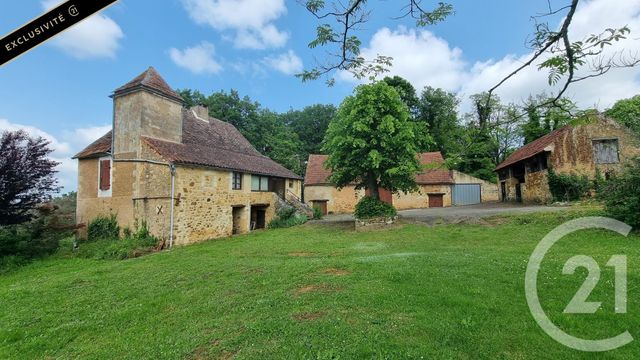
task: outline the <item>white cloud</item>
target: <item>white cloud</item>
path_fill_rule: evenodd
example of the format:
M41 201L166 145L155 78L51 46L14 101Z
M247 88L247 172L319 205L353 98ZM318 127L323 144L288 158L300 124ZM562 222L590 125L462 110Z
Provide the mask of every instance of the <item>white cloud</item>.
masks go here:
M6 119L0 118L0 133L4 131L12 131L23 130L33 137L42 137L50 142L50 147L54 151L50 154L50 158L60 164L55 168L58 172L56 175L59 181L59 185L63 187L62 192L71 191L77 189L77 161L70 158L75 154L110 130L112 126L99 126L84 128L80 128L69 131L62 131L64 140L61 140L50 134L36 127L32 126L13 123Z
M266 65L287 75L293 75L299 73L303 70L303 63L301 59L297 56L293 50L288 51L277 56L273 56L265 57L263 60Z
M117 23L107 16L100 14L95 14L69 29L63 33L51 40L50 44L62 50L66 53L78 59L99 58L114 58L118 49L120 46L119 42L124 36L123 32ZM41 2L44 9L51 9L63 1L60 0L45 0Z
M169 54L172 60L175 64L196 74L216 74L222 70L222 66L214 59L215 51L214 44L204 41L198 45L181 50L174 48L169 49Z
M284 47L289 37L287 33L279 29L272 23L287 12L284 0L182 0L183 4L189 15L196 23L209 26L219 31L232 31L234 45L239 48L260 49Z
M393 56L393 64L390 74L401 76L409 80L420 89L428 85L435 87L440 87L450 91L455 91L466 78L465 64L462 58L462 50L455 48L451 48L445 40L437 37L429 31L418 31L400 26L397 30L393 31L386 27L379 30L374 34L368 46L362 49L361 55L366 59L371 60L380 55ZM343 79L351 77L349 73L343 72L338 76Z
M372 59L380 53L394 58L390 74L405 77L419 90L427 85L457 92L463 96L462 109L467 112L470 108L468 96L479 92L486 91L528 59L532 54L528 53L519 55L508 54L499 59L476 62L472 64L464 61L462 50L449 45L447 41L426 30L416 31L401 27L393 31L387 28L382 28L375 33L367 46L361 50L366 59ZM575 15L571 32L574 41L609 27L621 27L628 24L632 31L628 39L607 48L605 53L612 54L617 51L625 51L630 54L640 54L640 0L594 0L582 2ZM601 109L611 106L616 100L640 93L640 68L614 69L604 76L573 84L566 94L583 107L596 106ZM498 89L497 94L506 102L519 102L526 99L530 94L534 95L543 92L551 93L555 89L547 84L547 71L537 71L537 63L511 79ZM337 77L343 80L356 81L349 73L341 72Z

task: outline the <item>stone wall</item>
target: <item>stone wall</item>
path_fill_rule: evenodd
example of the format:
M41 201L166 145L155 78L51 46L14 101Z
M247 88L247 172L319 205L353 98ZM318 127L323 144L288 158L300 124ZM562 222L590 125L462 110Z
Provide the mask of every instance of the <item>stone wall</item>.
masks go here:
M568 132L554 142L552 151L549 160L551 165L557 173L572 173L582 175L586 175L592 179L595 175L597 167L603 174L609 171L617 172L622 169L624 162L635 156L640 156L640 140L628 129L612 120L603 119L596 122L574 127ZM619 152L620 162L617 164L595 164L593 154L592 140L601 138L617 138L619 145Z
M623 167L625 162L636 156L640 156L640 141L631 131L614 121L606 119L601 119L592 123L575 126L558 138L549 146L545 150L549 152L548 164L558 173L565 174L585 175L591 179L595 178L597 168L603 176L608 172L619 172ZM525 182L521 184L523 203L546 203L552 200L548 184L548 174L547 170L531 172L526 168ZM613 164L596 164L594 160L592 141L596 139L606 139L608 138L617 138L619 147L619 163ZM512 178L501 181L505 183L507 194L506 201L515 201L517 180Z
M250 212L252 206L266 206L266 223L273 219L275 211L275 194L271 192L252 192L250 188L251 180L251 174L243 174L242 189L238 190L231 190L232 183L231 172L198 167L178 166L176 176L176 195L177 199L175 209L174 244L182 244L232 235L234 231L234 218L242 222L235 224L236 233L247 233L250 229Z
M319 201L327 200L327 213L343 214L348 213L353 213L356 204L364 195L364 189L356 190L354 186L349 186L339 190L332 186L328 185L311 185L304 188L304 195L305 203L312 205L314 200Z
M141 151L141 135L180 143L182 139L182 105L174 101L147 91L137 91L125 95L121 95L114 98L114 157L119 158L138 158Z
M343 214L353 213L358 202L365 194L365 190L355 190L355 186L349 186L339 190L332 186L328 185L314 185L305 187L305 202L311 206L314 200L319 201L327 200L327 209L328 213ZM428 208L428 194L443 194L443 202L445 207L451 206L451 186L447 184L442 185L419 185L419 192L405 194L403 193L393 195L393 205L399 210L421 208Z
M429 194L443 194L443 207L449 207L452 205L451 186L448 184L443 184L441 185L419 185L419 191L414 193L401 193L393 195L393 204L395 208L399 210L423 208L429 208Z

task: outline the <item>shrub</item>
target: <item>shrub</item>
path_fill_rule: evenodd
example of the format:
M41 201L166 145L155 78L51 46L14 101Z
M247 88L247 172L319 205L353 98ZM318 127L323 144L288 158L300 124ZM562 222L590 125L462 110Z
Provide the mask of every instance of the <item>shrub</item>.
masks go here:
M317 220L322 219L324 215L323 216L323 211L318 207L313 207L313 219Z
M599 194L599 198L603 200L605 205L605 210L608 216L615 218L633 227L636 231L640 229L640 158L635 158L627 165L622 173L613 176L604 184L603 189Z
M394 217L397 213L396 209L393 206L382 201L369 196L365 196L356 205L354 214L356 218L361 219L371 218L378 217Z
M548 169L548 182L551 194L552 194L554 201L577 201L587 196L590 189L590 182L587 176L580 176L573 174L568 175L564 174L558 174L552 169Z
M308 221L307 216L303 215L296 215L295 212L296 212L295 208L291 207L292 208L283 208L278 211L276 217L269 223L268 227L269 229L282 228L286 228L303 224Z
M307 216L303 215L297 215L299 216L294 216L287 219L283 219L279 217L277 217L270 222L268 226L269 229L286 228L304 224L308 221Z
M98 237L97 240L90 240L80 243L76 254L80 257L98 259L125 259L139 256L143 254L152 252L158 244L159 240L150 234L147 224L143 221L140 225L136 225L136 231L132 233L129 229L127 236L120 239L117 237ZM110 220L116 218L112 216L109 220L111 230L112 232L114 227ZM115 228L119 228L116 220L115 222Z
M4 268L9 264L13 267L27 262L32 259L49 255L53 253L58 249L60 239L72 234L74 226L67 225L65 221L61 219L59 208L52 204L42 204L33 210L32 220L21 224L0 227L0 268Z
M88 227L87 239L88 241L107 240L117 240L119 237L120 228L116 219L116 215L112 214L110 216L106 216L102 215L97 217L91 221Z

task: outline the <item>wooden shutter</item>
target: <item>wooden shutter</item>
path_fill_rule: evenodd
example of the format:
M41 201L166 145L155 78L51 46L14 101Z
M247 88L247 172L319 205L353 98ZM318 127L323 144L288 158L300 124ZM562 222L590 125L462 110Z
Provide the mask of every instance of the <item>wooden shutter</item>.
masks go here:
M104 191L110 189L110 180L111 161L109 160L101 160L100 163L100 167L99 188Z

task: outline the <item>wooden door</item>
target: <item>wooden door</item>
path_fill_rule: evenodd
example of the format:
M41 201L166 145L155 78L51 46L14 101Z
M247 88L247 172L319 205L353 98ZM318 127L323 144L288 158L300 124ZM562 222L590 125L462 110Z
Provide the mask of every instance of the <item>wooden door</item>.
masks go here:
M318 208L320 209L322 214L325 215L329 214L328 213L327 208L327 200L317 200L312 202L314 208Z
M428 197L429 204L429 208L443 207L443 194L429 194Z

